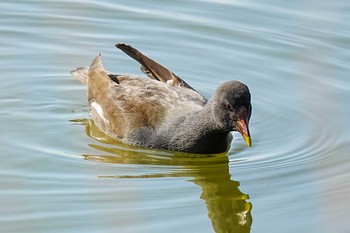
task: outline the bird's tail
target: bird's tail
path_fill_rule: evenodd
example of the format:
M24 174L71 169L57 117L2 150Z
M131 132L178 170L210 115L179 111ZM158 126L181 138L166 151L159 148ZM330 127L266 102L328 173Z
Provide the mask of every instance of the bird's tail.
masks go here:
M89 71L89 67L78 67L80 68L76 68L76 69L71 71L72 76L84 84L87 84L88 75Z

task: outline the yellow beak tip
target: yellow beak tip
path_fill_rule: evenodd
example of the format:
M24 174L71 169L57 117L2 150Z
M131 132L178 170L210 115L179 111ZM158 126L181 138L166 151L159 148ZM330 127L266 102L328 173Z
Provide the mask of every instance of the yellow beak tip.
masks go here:
M248 136L243 135L243 137L248 147L251 147L252 145L252 141L250 137Z

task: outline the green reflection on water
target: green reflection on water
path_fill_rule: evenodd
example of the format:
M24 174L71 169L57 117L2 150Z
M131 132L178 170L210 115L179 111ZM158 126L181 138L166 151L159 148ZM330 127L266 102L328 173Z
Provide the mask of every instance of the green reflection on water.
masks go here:
M239 182L231 180L228 165L228 158L226 154L208 155L202 155L147 149L125 145L110 138L98 129L92 120L87 120L73 120L76 122L80 122L86 126L86 132L88 136L105 143L105 145L90 144L90 146L100 151L107 152L109 155L83 155L85 159L99 162L123 164L157 165L174 166L178 168L172 173L156 174L152 174L133 176L100 176L100 178L148 178L171 177L191 177L190 181L201 187L202 193L200 197L206 204L208 214L215 232L220 233L227 233L231 232L244 233L250 232L250 228L252 223L252 218L251 214L252 204L248 201L249 195L242 193L239 189Z

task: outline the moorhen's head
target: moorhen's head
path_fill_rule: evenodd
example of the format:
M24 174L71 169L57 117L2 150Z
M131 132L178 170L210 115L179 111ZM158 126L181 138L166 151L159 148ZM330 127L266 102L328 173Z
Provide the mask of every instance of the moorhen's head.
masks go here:
M228 81L219 86L214 95L211 101L213 101L213 112L215 121L219 128L219 129L227 132L236 131L240 132L249 148L252 144L249 131L249 121L252 111L251 100L251 96L248 87L244 84L238 81Z

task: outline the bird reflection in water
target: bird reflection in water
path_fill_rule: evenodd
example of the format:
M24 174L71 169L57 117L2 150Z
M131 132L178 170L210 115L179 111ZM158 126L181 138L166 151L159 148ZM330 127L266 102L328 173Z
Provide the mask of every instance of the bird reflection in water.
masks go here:
M99 162L123 164L133 164L173 166L182 167L173 173L132 176L100 176L100 178L148 178L171 177L193 177L189 180L202 188L202 192L200 198L205 202L213 228L216 233L246 233L250 232L252 221L251 211L252 207L251 203L247 201L250 197L239 190L239 182L231 180L228 164L228 158L226 154L212 155L198 155L174 152L153 150L129 146L117 142L106 135L97 128L92 120L85 120L74 120L72 121L86 125L86 132L88 136L97 140L105 143L105 145L97 144L90 144L91 147L108 154L102 155L83 155L85 159Z

